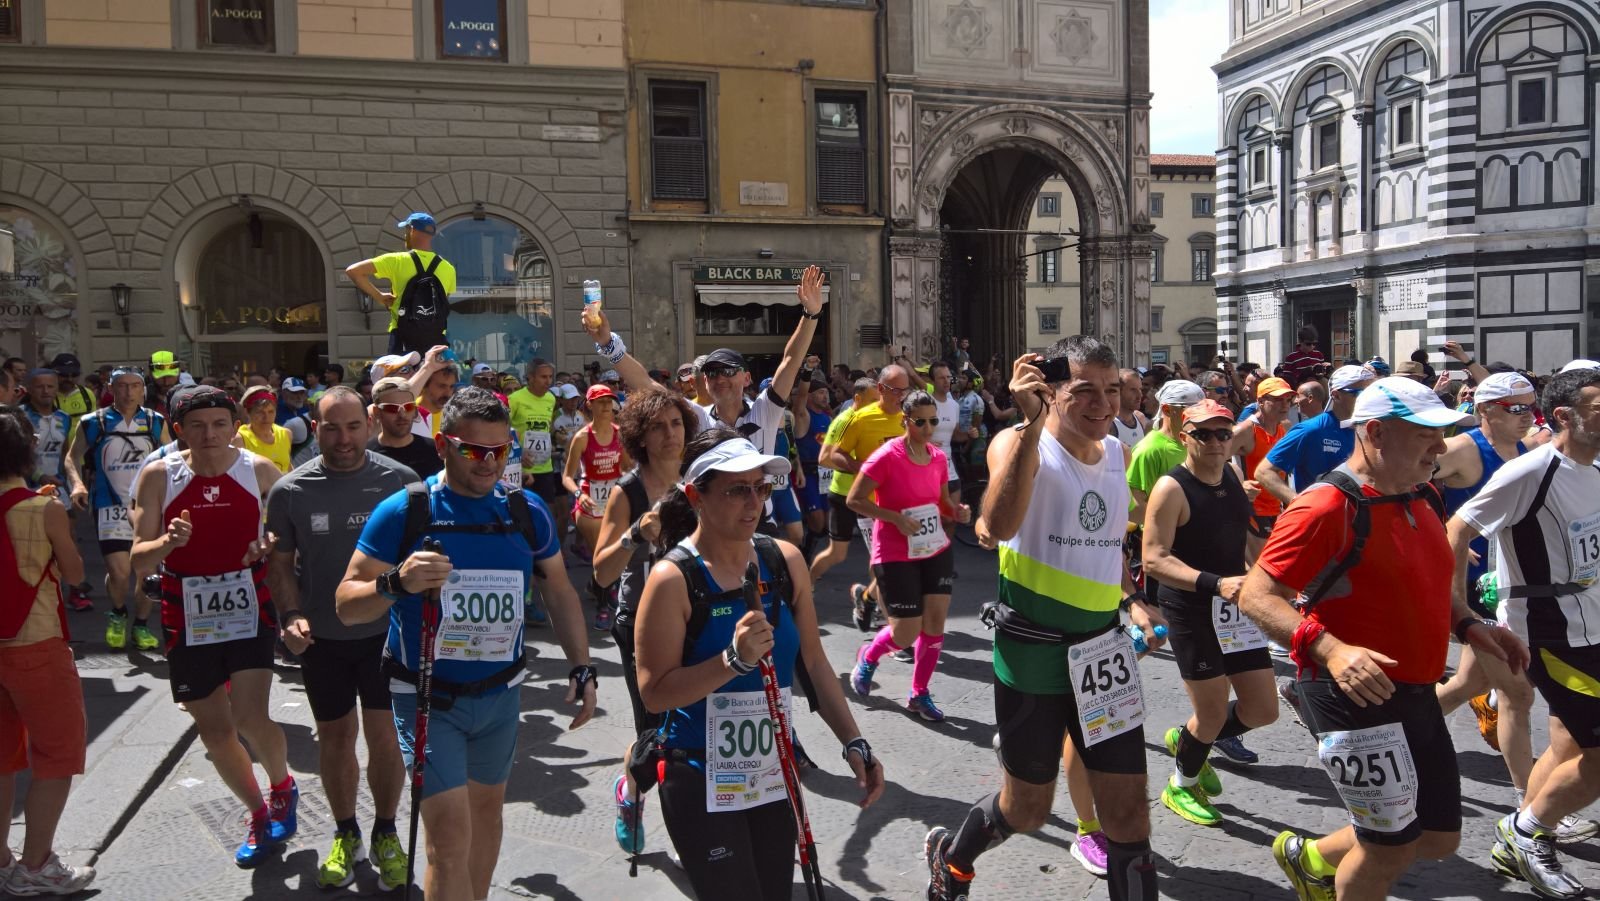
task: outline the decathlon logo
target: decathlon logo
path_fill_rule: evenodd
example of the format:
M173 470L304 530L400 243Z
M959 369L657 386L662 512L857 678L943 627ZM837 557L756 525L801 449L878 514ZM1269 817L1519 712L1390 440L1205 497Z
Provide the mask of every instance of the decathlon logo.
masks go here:
M1080 524L1085 530L1093 532L1099 530L1107 521L1107 506L1104 500L1097 492L1090 490L1083 496L1078 509Z

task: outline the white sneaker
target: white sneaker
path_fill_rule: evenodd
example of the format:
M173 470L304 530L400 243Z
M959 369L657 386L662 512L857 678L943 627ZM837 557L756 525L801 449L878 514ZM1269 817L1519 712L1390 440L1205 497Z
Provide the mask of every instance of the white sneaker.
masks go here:
M1570 814L1561 818L1555 831L1557 844L1563 845L1577 843L1594 836L1600 832L1600 824L1593 820L1579 818L1576 814Z
M95 879L96 873L93 867L71 867L63 864L53 852L39 870L32 870L18 862L13 868L5 890L14 896L71 895L83 890Z

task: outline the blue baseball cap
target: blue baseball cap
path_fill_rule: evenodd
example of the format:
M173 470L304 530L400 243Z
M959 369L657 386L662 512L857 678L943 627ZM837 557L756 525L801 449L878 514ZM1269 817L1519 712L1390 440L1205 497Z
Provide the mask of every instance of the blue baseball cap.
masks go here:
M279 389L284 392L304 392L308 390L301 379L293 377L289 377L284 379Z
M412 228L427 234L435 234L437 226L436 219L426 212L414 211L409 216L397 223L397 227L404 228Z

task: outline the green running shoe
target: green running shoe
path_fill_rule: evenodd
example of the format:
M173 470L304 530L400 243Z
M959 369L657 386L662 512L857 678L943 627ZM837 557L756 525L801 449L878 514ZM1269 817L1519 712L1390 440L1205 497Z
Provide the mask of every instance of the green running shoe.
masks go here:
M1199 781L1198 786L1208 797L1214 797L1220 795L1223 790L1221 781L1208 760L1203 766L1198 776ZM1172 727L1165 734L1165 745L1169 754L1176 758L1181 729L1177 727Z
M1164 805L1182 818L1192 823L1203 826L1218 826L1222 821L1222 815L1210 804L1208 799L1198 785L1187 787L1177 784L1175 778L1170 778L1160 797Z
M404 887L406 883L407 854L397 833L391 832L374 833L369 860L378 873L380 891L391 892Z
M134 625L133 630L135 645L139 650L149 651L157 649L160 643L158 639L146 625Z
M1298 901L1336 901L1336 891L1332 877L1319 877L1312 874L1306 867L1303 860L1303 852L1307 839L1292 831L1284 831L1277 836L1272 845L1273 856L1295 891Z
M341 888L349 885L355 880L355 868L364 851L362 840L358 833L346 832L337 832L327 855L319 866L317 881L320 888Z
M105 637L106 643L111 650L121 650L125 648L126 644L128 623L126 611L120 611L113 610L107 612L107 623Z

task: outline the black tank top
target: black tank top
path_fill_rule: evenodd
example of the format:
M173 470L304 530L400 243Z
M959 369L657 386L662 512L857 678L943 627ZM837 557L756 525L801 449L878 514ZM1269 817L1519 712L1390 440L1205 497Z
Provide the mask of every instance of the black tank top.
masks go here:
M649 570L656 560L653 548L647 543L640 543L634 547L632 554L617 584L618 609L615 615L617 624L631 627ZM614 490L621 490L628 499L633 526L652 508L642 479L636 468L624 474L619 480Z
M1245 574L1245 537L1252 506L1238 478L1230 467L1224 466L1221 484L1209 486L1180 464L1169 472L1184 492L1190 512L1188 522L1176 528L1170 553L1180 561L1196 569L1225 577ZM1196 593L1160 585L1161 600L1173 603L1211 603L1211 599Z

